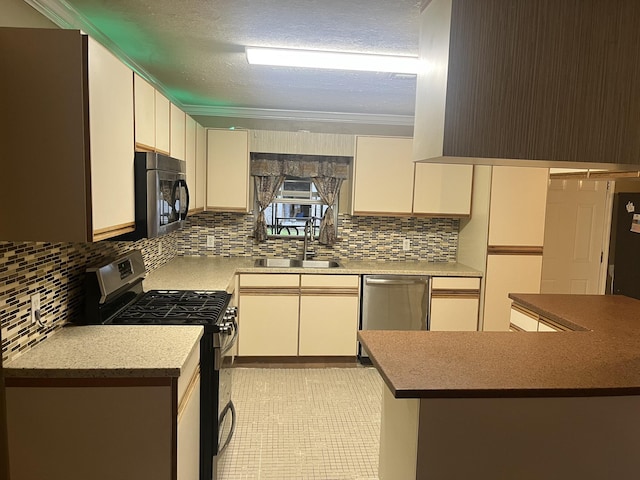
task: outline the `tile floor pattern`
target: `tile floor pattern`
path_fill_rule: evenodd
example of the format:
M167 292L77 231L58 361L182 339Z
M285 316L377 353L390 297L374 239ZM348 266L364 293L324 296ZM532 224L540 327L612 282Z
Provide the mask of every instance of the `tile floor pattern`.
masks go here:
M219 464L219 480L377 480L382 382L375 368L356 368L275 369L233 368L233 398L238 414L236 433Z

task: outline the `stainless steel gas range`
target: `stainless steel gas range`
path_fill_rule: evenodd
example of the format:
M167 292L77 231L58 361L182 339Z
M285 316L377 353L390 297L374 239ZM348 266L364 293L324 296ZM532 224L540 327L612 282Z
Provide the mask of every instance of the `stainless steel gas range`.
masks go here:
M216 479L217 463L233 436L236 422L236 412L231 397L231 368L234 359L232 351L237 339L237 309L229 306L231 295L224 291L161 290L143 291L142 284L146 272L140 251L134 250L126 255L106 264L86 270L85 318L80 323L114 325L202 325L205 329L200 345L201 398L200 425L200 480Z

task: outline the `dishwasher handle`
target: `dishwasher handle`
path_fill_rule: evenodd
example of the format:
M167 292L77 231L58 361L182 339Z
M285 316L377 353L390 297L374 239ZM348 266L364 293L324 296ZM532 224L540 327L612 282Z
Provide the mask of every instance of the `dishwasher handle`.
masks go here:
M411 279L405 278L401 279L385 278L365 278L365 285L405 285L424 284L428 284L428 278L424 277L422 278Z

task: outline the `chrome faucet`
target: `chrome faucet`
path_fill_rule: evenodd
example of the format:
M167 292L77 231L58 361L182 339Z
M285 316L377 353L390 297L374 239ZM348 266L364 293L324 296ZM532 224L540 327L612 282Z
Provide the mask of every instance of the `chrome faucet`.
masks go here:
M303 256L303 261L315 256L315 252L309 248L313 242L314 224L315 217L311 217L305 222L304 229L304 233Z

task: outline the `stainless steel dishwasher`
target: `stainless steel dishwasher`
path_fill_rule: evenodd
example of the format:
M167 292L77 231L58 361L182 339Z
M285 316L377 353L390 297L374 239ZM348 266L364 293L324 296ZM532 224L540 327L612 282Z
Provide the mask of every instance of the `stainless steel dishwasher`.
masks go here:
M362 282L362 313L361 330L428 330L429 306L429 293L430 277L423 275L364 275ZM362 363L370 363L367 352L359 345L359 356Z

